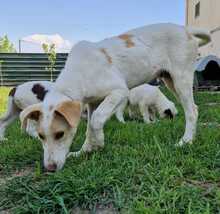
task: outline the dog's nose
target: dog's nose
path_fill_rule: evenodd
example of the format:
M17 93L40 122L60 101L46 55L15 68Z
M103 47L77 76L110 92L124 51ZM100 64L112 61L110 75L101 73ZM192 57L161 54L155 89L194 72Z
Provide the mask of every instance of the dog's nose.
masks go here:
M50 164L45 168L50 172L55 172L57 168L57 164L53 163L54 164Z

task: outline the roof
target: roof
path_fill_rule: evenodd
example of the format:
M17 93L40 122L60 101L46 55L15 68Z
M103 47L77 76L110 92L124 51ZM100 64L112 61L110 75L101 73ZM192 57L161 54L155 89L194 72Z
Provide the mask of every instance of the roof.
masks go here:
M210 61L215 61L219 66L220 68L220 58L216 57L218 56L213 55L209 55L207 56L202 58L198 60L195 64L195 70L199 72L202 72L204 69L205 71L205 69L207 65Z

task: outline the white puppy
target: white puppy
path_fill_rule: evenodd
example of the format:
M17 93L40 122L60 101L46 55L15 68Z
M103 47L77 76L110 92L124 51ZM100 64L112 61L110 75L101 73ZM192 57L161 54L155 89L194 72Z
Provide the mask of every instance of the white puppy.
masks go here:
M0 120L0 141L7 139L3 136L5 136L5 130L19 115L22 110L29 106L43 101L46 94L47 93L53 88L53 83L48 81L32 81L20 85L15 88L12 89L9 93L7 108L7 111ZM26 130L28 134L34 137L38 137L38 133L36 131L36 121L31 119L27 120L27 125Z
M159 89L157 86L153 86L148 84L144 84L130 90L129 95L129 116L133 118L133 113L132 109L133 109L138 106L141 114L142 114L143 118L146 123L154 122L156 118L156 112L158 112L161 118L167 117L171 119L177 114L177 110L174 103L167 98ZM124 122L124 120L123 113L126 106L126 104L122 104L116 113L116 116L119 121Z
M83 105L88 104L88 119L87 124L86 139L81 149L78 154L103 148L104 144L104 135L103 128L107 120L114 114L119 106L128 99L129 89L136 87L157 77L163 79L168 87L177 95L184 109L186 122L185 132L178 145L186 143L191 143L196 132L196 126L198 114L196 106L194 102L193 93L194 64L196 59L198 46L204 45L210 41L210 36L209 32L199 29L185 27L172 24L156 24L135 29L127 32L121 35L106 39L95 43L84 41L77 43L72 49L69 55L64 69L59 76L54 84L54 89L49 92L42 103L36 104L28 107L21 112L20 117L22 123L22 127L25 128L29 118L36 120L38 133L43 145L44 153L44 166L50 171L54 171L62 168L68 155L71 144L79 123Z

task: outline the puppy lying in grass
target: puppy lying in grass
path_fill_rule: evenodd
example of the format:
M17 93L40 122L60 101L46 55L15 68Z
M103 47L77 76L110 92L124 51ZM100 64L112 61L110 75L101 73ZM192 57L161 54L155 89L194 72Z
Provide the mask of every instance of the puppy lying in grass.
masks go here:
M141 114L143 117L144 122L147 123L155 122L156 118L156 113L158 113L161 118L165 118L166 117L172 119L178 112L176 108L174 103L167 98L159 89L157 86L153 86L148 84L144 84L130 90L129 95L129 114L130 118L134 118L134 108L138 106ZM116 116L119 121L125 123L123 115L124 111L124 110L127 104L127 102L123 102L119 107L116 113Z

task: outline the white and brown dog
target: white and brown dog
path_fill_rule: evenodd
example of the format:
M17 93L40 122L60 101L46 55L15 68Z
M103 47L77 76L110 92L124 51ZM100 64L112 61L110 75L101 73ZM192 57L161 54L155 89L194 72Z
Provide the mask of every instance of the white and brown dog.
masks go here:
M209 32L199 29L185 27L172 24L156 24L135 29L114 37L95 43L84 41L77 43L72 49L67 59L65 67L54 84L54 89L47 93L43 102L28 107L21 112L20 117L22 124L22 128L26 127L28 118L36 120L38 133L43 145L44 151L44 166L50 171L58 170L62 168L68 155L71 144L79 123L83 105L88 104L88 118L86 135L86 139L81 149L77 154L84 152L90 152L104 146L104 135L103 128L105 123L116 111L119 105L127 100L130 89L149 81L157 77L163 79L166 84L179 98L185 112L186 125L185 132L178 145L186 143L191 143L196 132L196 126L198 114L193 95L193 89L194 63L196 59L198 46L204 45L210 41L210 36Z
M178 112L176 108L174 103L167 98L160 90L159 87L150 85L148 84L145 84L138 86L130 90L129 95L129 114L130 118L134 117L134 108L138 107L145 123L148 123L155 122L157 112L161 118L168 118L172 119ZM119 121L124 123L124 115L123 117L124 110L127 104L126 101L125 103L121 105L118 109L116 113L116 116Z
M31 81L20 85L12 89L9 93L7 107L7 111L0 120L0 141L4 141L6 139L5 136L5 131L8 126L17 118L19 117L20 112L29 106L43 101L46 94L47 93L53 88L53 83L48 81ZM28 134L34 137L38 137L38 133L36 131L36 121L34 120L28 119L27 124L26 130Z
M16 87L11 89L9 93L7 107L7 111L0 119L0 142L6 140L5 135L5 131L8 126L17 118L19 117L20 112L29 106L39 103L43 101L46 94L47 93L53 89L53 82L47 81L31 81L22 84ZM36 120L28 119L27 122L26 131L30 136L34 137L38 137L38 133L36 129L37 128L36 124ZM87 109L85 105L85 107L83 110L82 118L87 119L87 112L86 114Z

